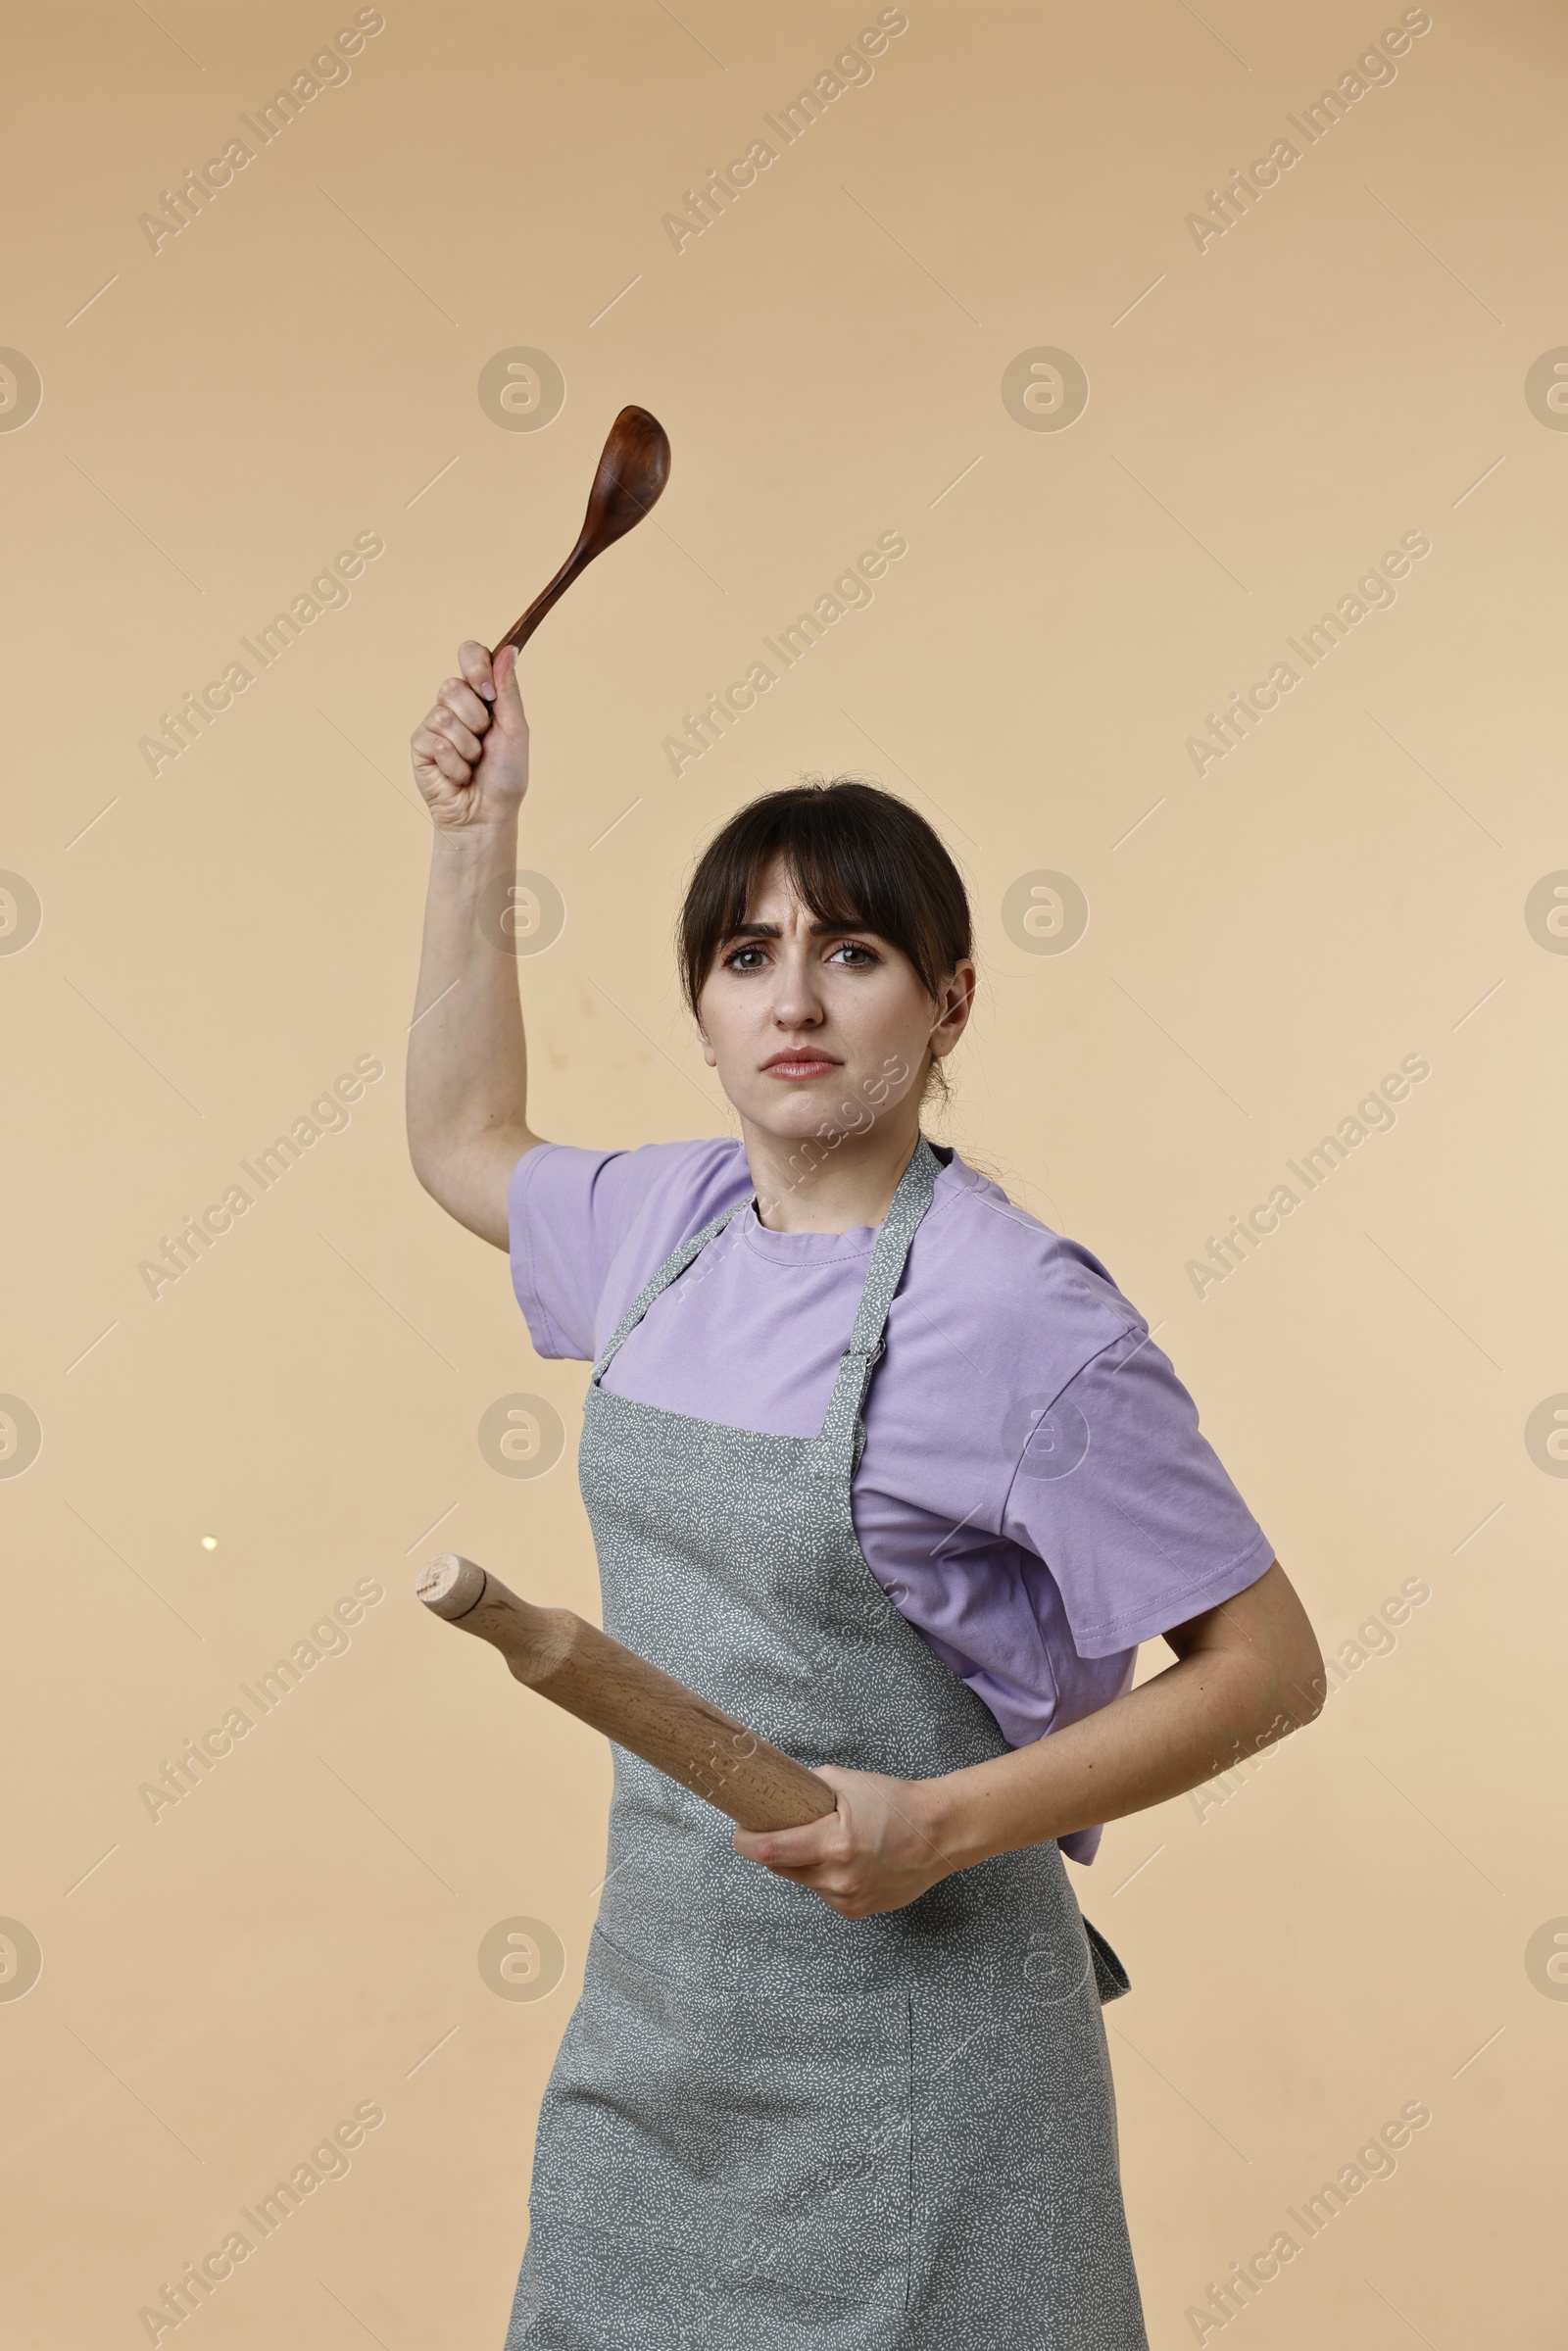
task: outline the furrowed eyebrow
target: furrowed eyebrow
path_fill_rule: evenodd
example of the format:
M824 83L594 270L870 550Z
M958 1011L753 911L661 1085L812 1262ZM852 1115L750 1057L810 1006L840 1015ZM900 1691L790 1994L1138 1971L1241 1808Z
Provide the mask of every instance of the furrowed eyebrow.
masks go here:
M776 939L782 937L782 926L772 922L758 921L744 923L728 935L725 945L748 938ZM855 921L832 921L813 920L808 926L808 935L815 937L829 936L846 931L865 931L871 936L880 936L869 925Z

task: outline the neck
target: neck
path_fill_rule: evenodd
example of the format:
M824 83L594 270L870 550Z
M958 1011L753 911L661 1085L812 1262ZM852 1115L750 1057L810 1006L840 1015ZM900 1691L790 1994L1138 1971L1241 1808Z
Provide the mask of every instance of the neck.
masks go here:
M918 1102L908 1102L873 1123L864 1134L844 1134L836 1140L794 1142L767 1134L743 1118L743 1139L762 1225L776 1231L835 1233L882 1223L919 1136Z

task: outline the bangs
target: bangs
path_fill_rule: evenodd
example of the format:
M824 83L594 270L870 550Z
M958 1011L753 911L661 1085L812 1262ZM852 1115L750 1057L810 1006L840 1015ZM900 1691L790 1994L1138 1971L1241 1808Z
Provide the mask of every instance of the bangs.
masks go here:
M678 930L682 984L692 1010L722 946L743 929L759 886L776 859L816 921L870 930L905 954L930 996L971 948L971 920L961 877L932 826L898 797L858 779L837 778L827 783L811 782L767 795L737 811L702 855L687 894Z

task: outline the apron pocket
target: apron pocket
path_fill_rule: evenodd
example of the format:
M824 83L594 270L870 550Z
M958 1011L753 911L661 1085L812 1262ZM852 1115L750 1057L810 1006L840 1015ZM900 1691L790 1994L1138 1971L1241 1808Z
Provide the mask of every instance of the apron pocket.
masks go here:
M564 2037L542 2110L531 2209L543 2291L577 2305L603 2291L627 2327L661 2305L687 2330L678 2340L752 2350L806 2341L838 2351L885 2340L889 2321L906 2307L910 2217L910 2012L907 1994L895 1987L845 1996L825 1987L820 2001L781 1996L765 1982L720 1988L660 1975L594 1931L582 1999Z

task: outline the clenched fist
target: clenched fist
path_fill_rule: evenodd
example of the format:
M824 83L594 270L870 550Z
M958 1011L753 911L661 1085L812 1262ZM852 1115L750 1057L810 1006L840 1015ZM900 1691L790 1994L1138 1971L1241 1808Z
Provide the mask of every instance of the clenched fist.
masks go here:
M469 639L458 649L463 675L446 679L432 709L411 737L414 775L436 827L447 832L504 824L514 818L528 782L528 727L515 679L515 649L503 647L493 666L484 645Z

